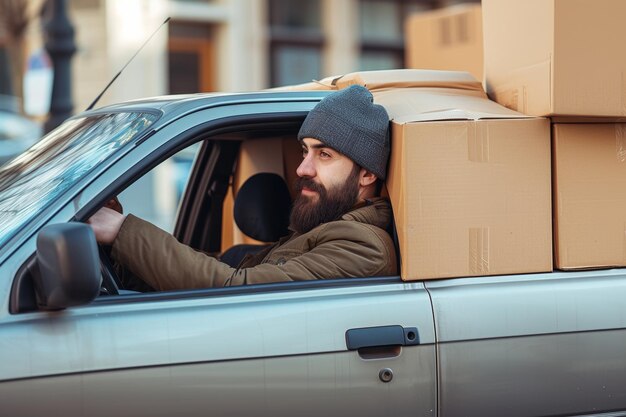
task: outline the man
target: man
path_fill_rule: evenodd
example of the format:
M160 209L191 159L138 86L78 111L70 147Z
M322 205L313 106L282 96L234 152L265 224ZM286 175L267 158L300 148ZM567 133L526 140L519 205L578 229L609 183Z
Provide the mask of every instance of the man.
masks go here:
M385 199L377 198L381 183L385 177L390 148L388 135L389 119L384 107L373 104L372 94L361 86L352 86L327 96L309 113L297 135L303 150L303 161L297 169L298 179L296 185L299 195L294 204L290 220L291 234L234 268L178 242L174 237L152 225L131 215L126 216L108 208L101 208L89 221L99 242L112 245L112 258L156 290L213 287L270 282L352 277L397 275L396 256L393 243L386 230L392 218L390 203Z

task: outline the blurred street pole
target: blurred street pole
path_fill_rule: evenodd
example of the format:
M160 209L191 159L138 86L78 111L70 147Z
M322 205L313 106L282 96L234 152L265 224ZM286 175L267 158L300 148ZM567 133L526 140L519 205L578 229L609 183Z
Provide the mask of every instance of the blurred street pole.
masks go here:
M66 119L72 115L73 107L71 92L71 59L76 50L74 39L74 29L69 20L67 13L67 0L48 0L46 6L46 21L44 25L45 48L51 59L54 72L49 117L44 126L45 133L47 133L57 127Z

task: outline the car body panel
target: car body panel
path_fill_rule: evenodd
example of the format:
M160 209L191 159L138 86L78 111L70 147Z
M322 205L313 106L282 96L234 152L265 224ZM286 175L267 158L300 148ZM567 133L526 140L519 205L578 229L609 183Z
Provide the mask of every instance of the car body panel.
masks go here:
M93 416L129 415L150 417L179 415L192 416L218 415L223 416L318 416L353 415L377 417L386 415L401 416L434 416L437 411L423 409L431 400L432 390L423 391L423 385L432 375L426 366L430 364L430 353L424 354L418 347L412 349L390 363L405 372L396 372L394 389L383 387L377 376L381 363L365 363L355 354L346 352L329 355L312 355L230 362L218 362L73 375L14 382L6 389L0 390L0 398L21 398L23 406L7 409L14 417L40 415L48 412L52 403L58 415ZM75 401L58 401L63 398L75 398ZM422 364L423 368L417 368L411 364ZM33 397L39 398L37 402L28 401Z
M434 331L430 302L422 284L405 283L365 286L350 286L348 282L345 287L248 294L165 301L127 302L81 307L55 313L35 312L5 318L0 327L0 355L14 359L3 367L0 385L0 404L13 415L20 415L21 406L33 393L31 389L24 391L23 386L40 387L45 393L50 385L44 381L49 378L59 388L76 386L80 380L81 390L74 393L78 403L88 406L89 392L97 392L98 387L117 398L129 387L116 384L122 374L149 391L155 377L163 379L159 384L178 402L186 397L210 399L211 410L223 416L233 409L224 388L242 385L243 392L288 382L302 401L291 398L296 403L307 403L307 396L318 399L318 407L311 403L310 416L328 407L323 398L345 392L349 396L335 402L339 407L358 409L360 415L374 415L382 409L394 409L401 415L434 415L436 400ZM402 348L400 355L368 360L360 357L358 352L346 350L345 332L349 329L384 325L398 325L418 328L421 345ZM277 415L286 415L285 403L278 401L285 391L246 398L240 409L247 412L267 408ZM193 391L176 390L177 381L209 387L228 381L221 389L209 391L199 397L193 396ZM158 415L162 403L141 404L142 415ZM394 369L394 379L388 385L379 380L379 370L387 367ZM369 392L369 400L358 405L348 398L363 389ZM111 414L114 410L105 406L100 415ZM196 409L199 413L187 415L204 415L205 409ZM376 404L375 408L362 407L372 402Z
M626 410L626 316L626 271L618 269L602 271L562 272L502 277L476 278L430 282L426 284L432 298L437 331L440 377L441 416L464 416L469 415L492 416L565 415Z

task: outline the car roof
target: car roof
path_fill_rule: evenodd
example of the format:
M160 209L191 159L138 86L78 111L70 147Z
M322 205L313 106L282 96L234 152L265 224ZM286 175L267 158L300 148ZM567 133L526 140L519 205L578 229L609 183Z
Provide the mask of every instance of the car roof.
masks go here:
M114 112L120 112L157 111L168 118L180 116L191 111L195 111L218 105L242 103L261 102L310 101L318 101L333 91L257 91L255 92L227 93L223 92L160 96L131 100L105 106L78 114L73 117L81 117Z

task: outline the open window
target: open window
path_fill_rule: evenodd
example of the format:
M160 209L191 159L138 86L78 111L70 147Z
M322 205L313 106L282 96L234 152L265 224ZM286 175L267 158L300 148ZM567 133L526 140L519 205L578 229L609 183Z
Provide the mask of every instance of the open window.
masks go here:
M234 245L243 244L260 244L278 239L263 240L255 239L255 234L242 229L236 222L234 213L235 201L242 189L246 191L246 182L259 174L272 174L282 180L285 187L290 192L288 199L292 200L296 166L301 159L301 147L295 139L295 132L275 135L261 135L234 140L230 139L207 141L200 151L182 202L174 233L180 241L198 250L213 253L222 253ZM262 213L258 220L267 222L269 213ZM284 215L283 207L276 207L277 214ZM257 186L264 187L264 181L257 181ZM255 204L250 204L249 210L255 210Z
M287 234L289 212L294 195L293 185L296 178L296 169L302 158L302 150L296 136L302 120L300 117L238 125L216 132L193 132L187 137L178 138L178 143L161 148L158 157L136 163L136 172L121 175L106 194L98 196L100 203L94 202L93 209L85 209L85 219L114 196L119 199L125 213L131 213L150 222L171 233L180 242L211 256L223 257L222 261L234 267L248 254L256 252ZM151 289L128 285L111 261L106 247L100 247L103 284L98 303L134 298ZM12 312L31 311L37 309L31 278L38 271L34 255L17 277L12 300ZM248 224L243 226L238 220L236 206L246 188L251 189L258 200L264 199L272 204L260 208L256 203L240 203ZM157 295L178 297L182 295L181 290L173 294ZM211 291L242 291L231 288ZM280 186L285 190L282 194L275 192ZM194 296L198 296L198 291L186 291ZM302 281L296 285L313 285ZM294 283L283 284L293 288Z
M140 178L129 184L117 194L125 213L131 213L152 223L171 233L181 242L197 250L219 259L222 253L228 252L223 261L234 267L248 253L252 253L287 234L288 217L292 199L291 185L294 181L296 168L301 158L301 148L295 137L301 121L258 124L204 137L195 142L190 138L189 145L153 166L147 166ZM240 203L237 217L237 198L243 195L242 190L247 190L246 204ZM126 285L124 279L116 281L126 295ZM264 205L256 204L267 191ZM112 278L117 274L108 265ZM275 191L280 187L284 190L282 194ZM242 218L248 219L242 228Z

